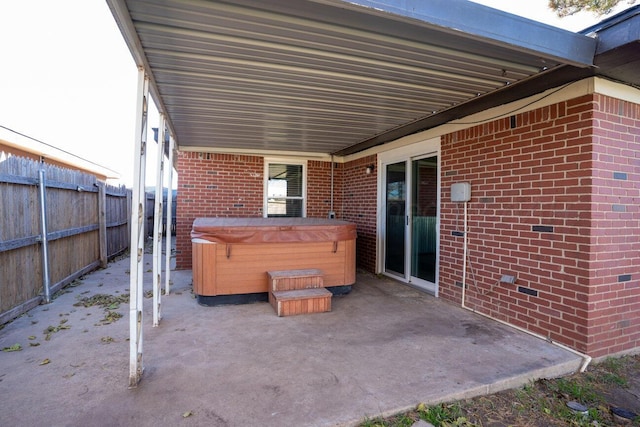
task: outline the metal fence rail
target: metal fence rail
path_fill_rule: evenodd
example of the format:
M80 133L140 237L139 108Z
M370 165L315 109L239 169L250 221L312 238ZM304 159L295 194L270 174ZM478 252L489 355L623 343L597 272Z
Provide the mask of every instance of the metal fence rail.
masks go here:
M130 191L123 187L107 186L90 174L13 156L0 156L5 160L0 161L0 324L5 323L44 301L62 287L90 271L106 264L109 258L125 252L129 245Z

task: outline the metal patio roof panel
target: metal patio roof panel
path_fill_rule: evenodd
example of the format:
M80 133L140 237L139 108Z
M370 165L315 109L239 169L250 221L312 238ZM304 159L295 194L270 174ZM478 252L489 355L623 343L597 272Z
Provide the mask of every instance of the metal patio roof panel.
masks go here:
M404 0L405 9L395 7L393 1L373 2L258 0L213 1L198 0L179 1L107 0L139 65L145 66L151 77L154 98L168 117L179 147L301 151L336 152L389 130L456 106L567 63L582 63L586 45L596 48L592 40L460 0L420 2ZM558 44L572 44L581 54L561 59L557 48L540 47L548 41L533 40L525 34L526 29L538 36L542 30ZM515 34L491 38L497 27L518 24ZM500 24L483 22L489 15L501 20ZM468 24L477 15L482 17L481 22ZM457 18L448 8L460 14Z
M539 64L527 65L527 61L522 61L522 55L515 61L502 59L508 55L515 55L507 51L500 52L498 46L494 49L496 55L501 54L502 58L488 57L473 53L476 47L470 45L468 52L459 52L423 41L440 37L437 33L428 34L426 29L421 34L422 41L379 35L366 39L362 31L351 31L331 36L311 30L274 29L273 25L263 28L263 31L279 31L278 37L271 33L260 33L260 27L253 22L251 28L240 31L236 28L231 29L215 26L193 28L179 27L172 25L168 28L158 23L139 22L136 28L148 47L155 41L167 50L188 51L213 55L220 54L227 56L244 57L241 52L245 50L250 52L250 57L256 54L260 55L264 52L278 52L299 59L301 53L307 57L326 58L333 60L359 61L370 65L374 61L392 64L398 60L422 67L425 59L431 62L438 58L449 60L459 59L458 68L466 71L468 62L483 64L495 72L497 66L515 73L538 71L540 67L549 65L549 61L538 60ZM285 43L294 38L295 45Z

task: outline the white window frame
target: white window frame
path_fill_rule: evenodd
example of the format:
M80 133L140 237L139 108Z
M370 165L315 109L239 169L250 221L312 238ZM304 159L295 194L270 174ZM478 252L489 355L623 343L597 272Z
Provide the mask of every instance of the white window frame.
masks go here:
M306 213L307 205L307 165L308 161L305 159L285 158L269 157L265 157L264 160L263 189L263 217L268 217L268 187L269 165L272 164L301 165L302 167L302 217L306 219L307 211Z

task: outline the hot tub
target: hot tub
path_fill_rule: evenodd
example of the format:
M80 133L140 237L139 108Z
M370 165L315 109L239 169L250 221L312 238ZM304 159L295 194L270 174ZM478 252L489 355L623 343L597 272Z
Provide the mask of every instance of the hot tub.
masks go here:
M191 231L193 254L193 288L200 304L209 305L268 301L268 271L307 269L319 269L323 272L324 286L336 294L349 292L355 280L355 252L356 224L332 219L302 218L196 218Z

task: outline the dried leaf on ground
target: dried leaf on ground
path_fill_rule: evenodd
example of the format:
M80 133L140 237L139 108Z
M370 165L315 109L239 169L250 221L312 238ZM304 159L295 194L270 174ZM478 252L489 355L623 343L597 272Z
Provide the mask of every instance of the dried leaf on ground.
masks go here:
M96 324L96 326L105 325L111 324L112 323L123 317L123 314L113 311L106 311L105 314L104 318L100 320L100 322Z
M90 297L81 298L74 306L82 306L87 307L98 306L105 309L105 317L98 322L96 326L106 325L114 322L124 316L120 313L113 311L119 308L120 304L129 303L129 295L127 292L126 294L118 295L117 296L105 294L97 294Z
M45 335L45 340L48 341L51 339L51 335L60 331L61 330L67 330L71 328L71 326L66 324L68 320L69 319L61 319L59 325L55 326L48 326L43 332Z
M21 351L22 349L22 348L21 344L17 343L13 345L8 347L4 347L2 351L7 352Z
M105 294L97 294L90 297L84 297L79 300L74 306L85 306L83 307L99 306L103 308L107 308L111 306L117 308L120 304L129 302L129 293L116 296Z

